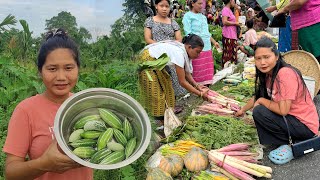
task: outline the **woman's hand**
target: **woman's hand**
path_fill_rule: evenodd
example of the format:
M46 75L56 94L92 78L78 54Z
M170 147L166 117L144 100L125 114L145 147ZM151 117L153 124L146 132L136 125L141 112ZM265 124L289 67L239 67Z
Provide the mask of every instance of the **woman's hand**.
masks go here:
M196 87L197 89L201 91L201 90L208 89L208 90L210 89L206 86L201 84L197 84Z
M59 151L57 142L55 141L50 144L50 145L44 153L39 159L39 160L42 165L43 171L48 172L62 173L68 170L76 168L83 166L77 163L67 156L63 154Z
M220 44L217 42L215 42L214 45L216 49L220 49Z
M208 94L209 88L207 87L204 88L199 91L201 91L203 100L208 101Z
M237 117L243 116L245 112L244 111L242 108L236 112L235 115Z
M265 10L270 13L278 9L277 8L276 6L271 6L265 9Z
M260 102L261 100L261 98L259 98L256 102L255 100L254 107L255 107L262 104Z

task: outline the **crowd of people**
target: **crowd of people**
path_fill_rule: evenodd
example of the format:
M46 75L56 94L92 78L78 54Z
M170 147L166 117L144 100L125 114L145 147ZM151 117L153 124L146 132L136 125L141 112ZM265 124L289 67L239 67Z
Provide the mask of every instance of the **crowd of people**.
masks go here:
M255 56L256 74L255 96L234 116L241 116L248 110L253 108L253 116L261 144L269 144L282 145L270 152L269 159L276 164L283 164L289 162L293 157L291 149L288 145L287 129L283 123L279 123L284 115L288 118L291 133L295 141L301 141L314 137L319 129L319 118L315 106L303 80L299 70L285 63L279 52L291 51L291 47L278 47L270 38L264 37L258 38L257 31L265 31L270 22L269 18L266 13L276 10L281 13L290 11L294 18L291 25L293 24L292 30L299 29L299 39L304 36L308 41L311 35L305 32L314 32L319 27L317 23L320 19L320 14L316 14L320 6L320 1L306 2L299 6L308 14L319 18L310 20L304 19L311 27L297 23L295 15L301 13L294 1L290 3L283 0L275 6L268 7L264 10L255 2L247 1L247 4L241 4L233 0L223 0L223 7L216 7L214 3L201 0L188 0L185 9L175 2L171 11L171 0L155 0L155 7L157 11L156 15L147 19L145 23L145 40L149 44L143 54L146 58L141 59L156 60L161 54L166 53L171 59L164 70L153 70L152 76L159 76L151 82L147 80L146 72L140 72L141 79L140 84L143 89L142 94L146 99L145 107L156 119L159 126L163 125L164 113L166 106L175 107L175 97L189 92L199 96L206 100L208 87L213 82L214 72L214 60L212 54L212 47L219 49L220 45L212 36L209 31L209 24L222 25L222 66L228 63L237 64L237 51L240 50L249 56ZM319 58L317 44L300 42L299 45ZM180 29L175 20L177 18L182 18L182 24L185 36L182 41ZM279 41L286 41L285 33L280 33ZM241 26L245 25L247 30L242 37ZM240 16L245 16L245 24L239 23ZM284 27L279 31L286 31L288 27ZM178 17L178 9L182 10ZM288 76L298 78L287 79ZM179 87L185 91L178 91ZM317 36L316 43L320 40Z
M287 134L289 130L294 142L306 140L318 134L319 124L319 116L299 70L284 62L276 45L271 39L264 37L260 39L256 39L255 27L265 28L266 20L261 10L254 1L247 1L248 10L246 24L249 30L245 34L245 43L238 45L239 34L238 30L240 25L238 18L244 6L232 0L223 0L224 6L221 10L212 3L210 8L214 17L220 16L218 25L222 25L223 47L223 63L229 61L237 63L236 51L240 49L255 58L256 74L255 93L251 100L234 115L241 116L248 110L253 108L253 116L257 129L259 139L262 144L270 144L281 145L276 149L270 152L269 159L276 164L284 164L293 159L292 152ZM37 61L38 73L42 80L45 88L44 92L28 98L19 103L13 113L9 123L7 137L3 149L6 154L5 175L7 179L36 179L40 180L93 179L93 170L80 165L61 152L55 139L52 130L55 115L63 102L72 95L72 90L77 83L80 65L80 55L78 47L62 28L48 34L39 51ZM208 21L208 11L202 11L205 7L202 0L188 0L187 4L189 11L185 12L183 8L177 7L173 17L182 17L183 26L185 37L181 36L180 27L170 14L171 0L155 0L156 14L146 19L144 33L145 40L148 45L140 53L141 61L155 61L165 53L169 58L166 68L158 70L154 69L139 71L139 82L141 87L142 95L145 100L144 107L158 121L159 125L163 124L164 111L167 106L174 107L177 96L183 95L189 91L207 101L208 86L212 84L214 74L212 52L212 47L221 48L209 32L207 25L218 21ZM320 0L306 1L291 1L281 0L282 5L265 9L269 12L277 9L279 14L290 12L292 30L297 32L299 45L302 49L312 53L319 61L320 53L320 5ZM283 116L288 120L288 127L282 120ZM152 79L147 78L147 70Z

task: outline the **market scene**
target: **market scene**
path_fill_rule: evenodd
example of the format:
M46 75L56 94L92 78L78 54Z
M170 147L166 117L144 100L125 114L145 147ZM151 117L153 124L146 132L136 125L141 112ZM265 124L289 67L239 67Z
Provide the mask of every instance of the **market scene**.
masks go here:
M320 98L320 0L139 0L139 12L132 8L137 2L124 1L124 15L112 25L111 33L89 43L90 33L83 26L78 29L75 17L64 11L46 21L46 32L39 41L32 40L28 24L25 20L18 21L10 14L0 24L0 83L1 108L0 117L5 120L0 126L2 130L1 136L0 179L23 179L52 180L75 179L174 180L262 180L266 179L285 180L316 180L320 171L320 139L319 134ZM74 32L67 28L70 22L63 24L64 19L74 19ZM20 22L22 30L6 28Z

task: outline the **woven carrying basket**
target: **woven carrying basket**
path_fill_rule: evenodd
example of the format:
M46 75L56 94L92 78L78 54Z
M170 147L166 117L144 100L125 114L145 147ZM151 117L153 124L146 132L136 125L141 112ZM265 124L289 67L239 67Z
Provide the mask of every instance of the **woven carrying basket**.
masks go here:
M301 72L303 76L307 76L311 77L315 79L315 96L320 89L320 66L317 60L311 53L301 50L293 50L283 54L283 57L286 62L297 68Z

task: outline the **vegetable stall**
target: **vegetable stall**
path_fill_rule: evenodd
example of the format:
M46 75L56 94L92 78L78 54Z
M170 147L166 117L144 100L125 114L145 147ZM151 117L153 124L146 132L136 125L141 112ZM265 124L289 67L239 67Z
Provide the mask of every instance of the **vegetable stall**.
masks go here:
M234 113L252 97L254 92L254 73L250 60L245 64L241 64L233 67L233 72L228 74L214 85L210 87L208 94L208 100L200 103L187 112L184 116L178 118L183 122L181 126L175 128L170 135L161 140L161 145L149 159L146 164L146 168L148 171L147 179L188 179L203 180L207 179L220 180L225 180L229 179L234 180L238 179L245 180L250 180L258 178L272 178L272 168L261 165L262 153L262 149L259 144L257 134L252 117L252 113L248 112L244 117L234 117Z

